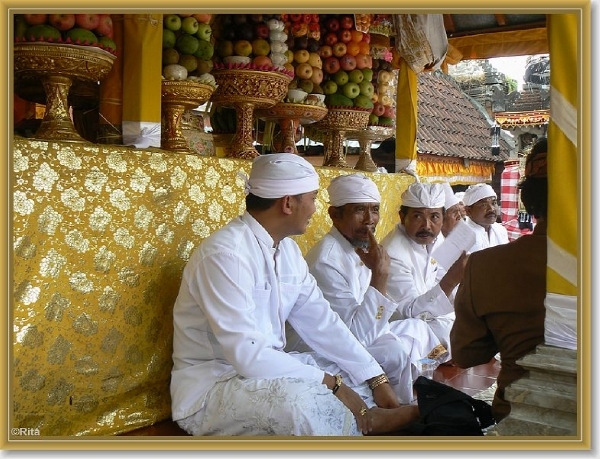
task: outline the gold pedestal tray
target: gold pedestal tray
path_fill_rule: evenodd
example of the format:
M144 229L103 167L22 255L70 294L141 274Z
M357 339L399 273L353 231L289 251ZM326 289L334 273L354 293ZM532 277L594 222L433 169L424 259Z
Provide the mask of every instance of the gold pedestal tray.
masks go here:
M215 90L213 86L186 80L163 80L161 88L161 106L162 116L161 139L161 148L173 151L187 153L193 153L189 146L187 141L183 135L181 128L181 123L182 117L185 111L199 106L206 102L211 96Z
M96 83L101 80L109 73L116 57L110 53L97 47L48 43L33 42L29 43L15 43L13 52L15 79L19 87L24 88L30 83L35 86L41 79L46 98L46 108L44 117L34 136L39 139L46 140L88 142L77 133L69 113L68 96L72 85L76 82L87 83L92 82Z
M280 102L272 107L265 109L260 109L256 111L256 116L267 121L277 122L280 126L283 138L281 151L284 151L288 146L294 154L298 154L295 138L295 133L299 125L305 125L314 123L323 119L326 115L328 111L326 107L316 105L288 103Z
M337 108L329 108L326 116L320 121L314 125L316 129L323 132L324 140L324 159L323 166L327 166L343 168L350 168L346 161L343 147L346 131L357 131L367 127L370 111L366 110L345 109Z
M252 133L254 108L269 108L282 101L287 93L288 86L292 78L286 74L274 71L263 71L240 69L213 69L213 74L218 86L211 99L214 104L236 109L237 130L231 146L231 157L243 159L251 159L260 155L253 145Z
M382 126L368 126L364 129L347 133L347 139L354 139L358 140L360 147L360 154L354 169L372 172L377 171L377 165L373 160L371 154L372 141L382 141L393 136L395 132L395 128Z

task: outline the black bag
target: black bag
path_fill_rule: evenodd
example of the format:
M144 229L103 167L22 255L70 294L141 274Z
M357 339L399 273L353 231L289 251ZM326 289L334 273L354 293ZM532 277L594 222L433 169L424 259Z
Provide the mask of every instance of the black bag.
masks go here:
M403 429L403 434L408 435L435 436L482 436L485 428L495 424L490 405L482 400L478 400L456 389L439 382L427 378L423 376L419 376L413 385L416 391L420 415L420 419Z

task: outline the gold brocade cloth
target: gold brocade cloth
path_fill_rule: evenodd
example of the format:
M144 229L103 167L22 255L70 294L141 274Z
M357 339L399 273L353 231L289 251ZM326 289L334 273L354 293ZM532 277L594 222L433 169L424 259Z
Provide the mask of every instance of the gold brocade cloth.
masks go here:
M35 141L16 137L13 144L12 195L13 204L12 253L13 268L12 303L13 362L9 382L13 410L11 426L38 430L41 436L115 435L170 418L169 382L172 363L172 308L179 289L181 271L191 254L204 238L244 211L243 181L236 173L249 172L251 161L166 152L158 149L138 150L124 146ZM367 174L378 184L382 197L379 239L397 224L401 192L415 179L405 174ZM317 167L322 182L316 209L307 233L296 239L304 253L330 228L326 188L331 178L350 171L341 169Z

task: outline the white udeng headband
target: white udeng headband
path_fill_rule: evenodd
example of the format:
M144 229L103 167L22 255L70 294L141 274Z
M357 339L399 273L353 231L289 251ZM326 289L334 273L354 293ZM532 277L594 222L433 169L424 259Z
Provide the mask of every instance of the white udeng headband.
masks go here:
M277 153L258 156L254 161L250 175L246 181L245 188L246 195L251 193L259 197L271 199L286 196L293 196L317 190L319 189L319 178L313 166L303 158L297 155L289 153Z
M349 203L381 203L381 197L376 185L372 180L359 173L340 176L332 179L328 188L329 200L330 205L336 207L342 206Z
M465 206L470 206L482 199L493 197L497 197L496 193L490 185L481 183L472 186L467 189L463 197L463 202Z
M410 185L403 193L401 197L403 206L415 208L443 208L445 203L445 195L443 187L440 183L428 184L418 182Z

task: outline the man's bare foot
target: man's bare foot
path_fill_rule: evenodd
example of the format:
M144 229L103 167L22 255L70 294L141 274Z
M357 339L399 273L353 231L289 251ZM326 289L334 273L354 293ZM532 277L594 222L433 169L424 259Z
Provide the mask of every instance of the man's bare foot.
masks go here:
M368 413L372 418L372 422L373 428L369 435L383 435L392 433L398 431L413 422L419 419L420 415L418 405L403 405L397 408L388 409L376 407L370 408Z

